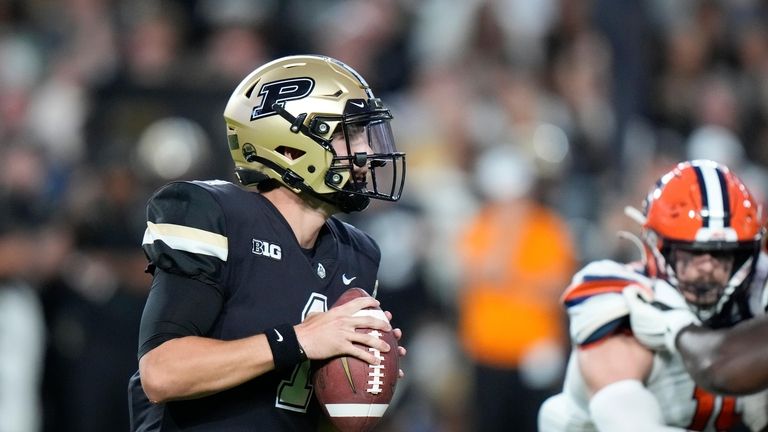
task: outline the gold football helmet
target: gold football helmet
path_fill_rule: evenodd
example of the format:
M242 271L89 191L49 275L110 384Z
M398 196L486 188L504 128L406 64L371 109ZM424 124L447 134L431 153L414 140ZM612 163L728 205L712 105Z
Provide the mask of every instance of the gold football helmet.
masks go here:
M238 178L243 185L257 185L265 180L273 179L297 193L305 193L332 205L344 212L360 211L366 208L371 198L395 201L400 198L405 179L405 153L397 152L390 124L392 116L358 73L340 61L324 56L302 55L281 58L261 66L246 77L233 92L224 111L228 132L228 142ZM341 146L332 143L346 142L346 149Z

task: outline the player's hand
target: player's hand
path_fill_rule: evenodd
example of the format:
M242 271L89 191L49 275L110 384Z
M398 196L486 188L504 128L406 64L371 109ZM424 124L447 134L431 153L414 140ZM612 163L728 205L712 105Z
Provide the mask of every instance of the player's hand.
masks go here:
M402 330L399 328L394 328L393 331L395 337L398 342L402 339ZM399 357L403 357L406 356L407 352L406 348L403 347L398 344L398 353ZM391 322L393 317L390 311L385 311L385 316L386 314L388 320ZM398 373L399 378L403 378L405 374L403 370L399 368L399 375Z
M389 331L393 329L387 321L367 315L354 316L357 312L370 307L379 308L379 302L371 297L360 297L325 312L311 314L301 323L295 326L296 335L308 358L312 360L324 359L340 355L349 355L371 364L379 364L379 359L366 349L354 344L360 344L386 353L392 348L384 341L370 334L356 332L356 328L366 328L384 331Z
M687 305L682 296L667 296L663 301L654 298L653 292L648 288L632 284L623 289L623 294L630 312L630 322L635 338L648 347L654 350L665 350L671 352L676 352L675 341L680 330L692 324L699 324L700 322Z

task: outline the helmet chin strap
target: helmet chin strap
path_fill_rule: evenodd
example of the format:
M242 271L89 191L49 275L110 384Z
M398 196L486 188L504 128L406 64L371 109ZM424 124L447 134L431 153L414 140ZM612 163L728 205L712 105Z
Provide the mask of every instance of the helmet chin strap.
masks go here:
M271 169L280 175L281 179L288 187L296 189L332 206L339 209L341 212L348 213L357 211L361 211L367 208L370 202L370 197L352 193L346 193L342 191L331 194L322 194L318 193L305 183L303 178L294 172L282 167L270 160L252 153L246 156L246 161L259 163Z
M737 287L744 283L751 273L753 267L754 257L749 257L744 263L734 274L729 281L723 293L718 300L718 301L714 308L713 314L719 313L735 291Z

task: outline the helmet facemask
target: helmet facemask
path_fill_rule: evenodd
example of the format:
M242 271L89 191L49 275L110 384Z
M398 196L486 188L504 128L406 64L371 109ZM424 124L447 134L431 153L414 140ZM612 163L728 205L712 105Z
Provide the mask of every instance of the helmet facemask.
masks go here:
M366 100L358 99L348 101L343 115L330 142L334 155L325 180L326 185L337 191L335 199L341 203L342 210L349 206L353 210L362 210L367 206L371 198L389 201L398 201L404 185L405 171L405 155L396 151L395 142L390 123L392 117L388 110L384 109L379 99Z
M725 242L705 243L683 243L671 242L662 249L665 265L664 275L666 280L682 294L691 309L703 323L713 326L716 318L723 311L724 307L740 290L744 290L748 284L748 279L753 271L759 248L754 242L730 243Z

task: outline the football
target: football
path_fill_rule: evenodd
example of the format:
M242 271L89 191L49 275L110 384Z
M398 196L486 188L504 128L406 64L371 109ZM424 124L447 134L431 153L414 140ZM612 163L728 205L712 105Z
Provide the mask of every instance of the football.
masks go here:
M385 353L369 348L381 361L379 365L371 365L354 357L346 356L337 357L321 362L314 371L312 378L316 396L323 410L332 423L342 432L359 432L371 430L381 419L387 409L392 398L398 380L399 358L396 347L399 345L392 331L386 332L358 327L355 331L371 334L381 338L393 348ZM369 296L367 292L359 288L350 288L331 307L339 306L355 298ZM358 312L356 316L364 314L387 320L383 311L379 308L368 308Z

